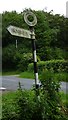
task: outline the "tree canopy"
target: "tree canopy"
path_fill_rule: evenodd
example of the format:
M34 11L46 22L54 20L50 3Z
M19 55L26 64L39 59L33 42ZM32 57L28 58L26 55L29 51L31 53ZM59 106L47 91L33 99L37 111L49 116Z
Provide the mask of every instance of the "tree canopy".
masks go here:
M37 25L35 27L36 40L37 56L38 56L40 60L45 60L43 61L54 59L67 59L67 54L68 40L67 42L68 36L68 19L63 16L61 16L58 14L54 15L50 12L48 13L44 11L31 11L34 12L37 18ZM5 11L2 15L2 38L3 54L3 68L6 68L6 63L8 62L11 69L14 65L16 69L18 65L19 65L23 58L24 61L24 54L26 54L27 55L26 59L28 59L28 55L30 55L31 55L32 51L32 49L31 40L24 38L22 38L10 35L8 31L7 32L7 28L9 25L13 25L24 29L29 29L28 25L24 22L24 15L23 17L24 11L18 14L16 11L9 12ZM15 43L17 39L18 41L18 47L16 50ZM28 62L32 62L32 56L30 61L29 59Z

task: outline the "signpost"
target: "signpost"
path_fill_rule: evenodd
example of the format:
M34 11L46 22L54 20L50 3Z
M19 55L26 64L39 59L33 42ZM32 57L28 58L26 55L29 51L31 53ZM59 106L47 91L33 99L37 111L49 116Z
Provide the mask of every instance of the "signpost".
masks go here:
M31 32L28 30L23 29L15 26L10 25L7 29L9 31L11 35L22 37L29 38L31 39Z
M36 49L35 38L34 27L37 23L37 19L34 13L33 13L29 11L28 11L24 13L24 18L25 22L29 25L29 30L27 30L14 26L10 25L7 29L10 33L12 35L16 36L23 37L31 39L32 43L33 55L34 63L34 67L35 81L35 85L36 89L40 87L41 84L40 83L38 78L38 74L37 63L36 53ZM33 21L31 21L27 18L29 17L33 17Z

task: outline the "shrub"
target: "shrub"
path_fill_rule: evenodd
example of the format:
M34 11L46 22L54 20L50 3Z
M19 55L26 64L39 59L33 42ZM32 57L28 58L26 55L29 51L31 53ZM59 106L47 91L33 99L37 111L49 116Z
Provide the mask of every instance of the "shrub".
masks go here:
M2 120L68 120L67 116L66 107L65 109L62 105L62 103L59 92L60 84L58 80L59 79L57 79L53 76L54 72L52 71L47 70L43 72L42 73L40 77L41 83L42 83L42 87L38 89L33 88L35 89L33 89L28 91L29 90L23 90L22 91L21 86L19 82L19 87L18 91L17 91L15 96L14 99L9 101L9 100L6 96L6 99L4 99L3 108L3 115ZM7 101L9 102L6 102Z
M68 52L64 49L60 48L59 49L56 45L55 48L52 42L53 47L50 47L48 44L48 46L43 44L42 48L41 46L40 49L37 49L37 53L40 57L42 61L48 60L59 59L59 60L62 59L60 60L65 59L66 61L67 57ZM56 42L53 40L52 38L53 42Z
M32 53L24 53L22 54L18 52L17 51L14 57L14 59L16 67L19 71L23 71L27 70L27 68L28 64L32 62Z
M17 93L17 95L15 101L16 102L12 101L16 104L12 104L11 105L11 101L8 107L8 104L2 108L4 109L3 112L2 120L68 120L65 115L65 114L62 110L62 108L59 101L60 100L59 97L58 93L57 93L55 98L54 93L51 98L50 95L50 94L41 89L39 93L39 97L38 95L37 97L34 90L29 91L25 90L21 91L20 89ZM14 108L15 105L15 110ZM55 92L56 94L56 91ZM59 98L56 98L57 97Z
M28 66L28 64L33 62L33 58L32 53L22 53L16 52L15 56L14 57L15 64L18 70L21 71L26 71ZM40 61L40 58L37 56L38 61Z
M68 73L64 72L60 72L62 73L56 73L55 72L54 77L60 81L68 82Z
M14 45L10 45L7 47L3 48L2 54L3 52L2 57L2 61L3 65L2 63L2 68L7 71L9 69L15 69L15 65L14 58L13 58L15 54L15 46ZM8 64L8 65L7 66L7 64Z
M53 69L55 73L56 72L67 72L68 66L68 62L64 60L52 60L48 61L42 61L38 62L37 66L38 64L38 71L40 72L45 70L46 69L51 70L49 69ZM28 65L28 71L33 71L33 63L32 63Z
M68 120L67 115L64 114L67 114L63 112L63 108L60 95L59 94L60 83L58 79L55 77L54 77L53 73L54 75L54 71L51 71L46 69L44 72L43 71L40 77L41 82L42 84L42 88L44 99L44 111L45 109L44 116L44 120ZM65 112L65 109L64 110Z

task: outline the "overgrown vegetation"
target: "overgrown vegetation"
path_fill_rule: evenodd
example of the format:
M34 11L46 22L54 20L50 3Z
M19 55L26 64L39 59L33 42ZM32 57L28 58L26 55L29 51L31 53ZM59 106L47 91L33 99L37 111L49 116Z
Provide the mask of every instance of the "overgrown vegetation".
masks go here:
M68 103L63 101L67 100L66 99L65 96L62 100L63 94L59 92L60 85L58 80L53 77L53 72L49 71L45 71L47 72L43 72L41 76L42 87L38 90L33 89L28 91L29 90L22 90L21 88L17 91L13 93L12 92L10 93L4 93L3 96L3 109L2 120L10 120L8 119L15 120L39 120L37 119L42 120L68 120L67 112L68 108L67 110Z

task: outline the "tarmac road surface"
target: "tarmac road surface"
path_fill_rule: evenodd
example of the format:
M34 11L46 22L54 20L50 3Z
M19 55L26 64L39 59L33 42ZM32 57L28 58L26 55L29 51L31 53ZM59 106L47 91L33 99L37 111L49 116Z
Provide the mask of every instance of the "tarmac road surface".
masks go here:
M21 88L23 89L27 89L27 90L31 89L33 85L35 80L33 79L29 79L25 78L27 79L23 78L19 78L19 77L15 75L11 75L9 76L0 76L0 83L1 85L1 80L2 82L2 86L0 85L0 91L1 89L4 90L10 91L17 90L19 87L19 81L21 84ZM65 82L61 82L60 87L61 85L61 91L64 91L66 93L67 92L68 94L68 81L67 83Z
M15 75L11 76L2 76L2 87L5 88L7 88L5 89L9 91L13 90L17 90L19 87L19 81L21 84L22 89L30 89L32 87L34 80L27 79L23 78L25 79L20 78L17 76L13 76ZM1 78L1 77L0 76L0 78Z

